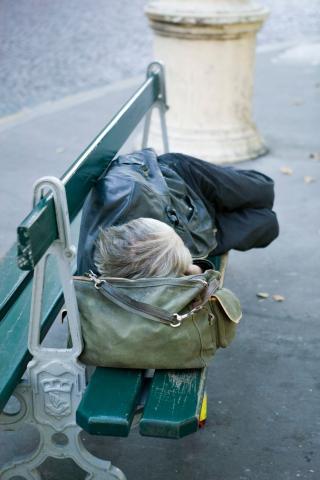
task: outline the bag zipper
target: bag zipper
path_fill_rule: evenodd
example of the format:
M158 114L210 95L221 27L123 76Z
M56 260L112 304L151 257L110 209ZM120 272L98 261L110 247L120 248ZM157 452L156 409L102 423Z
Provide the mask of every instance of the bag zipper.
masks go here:
M208 282L201 278L196 278L194 277L184 281L168 283L164 282L160 284L153 284L155 285L150 284L150 286L164 285L185 286L190 286L190 283L200 284L204 287L208 287ZM98 282L102 280L104 279L99 277L91 271L89 273L81 276L73 276L73 279L76 280L90 282ZM107 277L107 280L111 283L117 284L118 282L122 282L123 280L122 278L114 277ZM135 279L126 279L134 281ZM142 279L137 279L138 281Z

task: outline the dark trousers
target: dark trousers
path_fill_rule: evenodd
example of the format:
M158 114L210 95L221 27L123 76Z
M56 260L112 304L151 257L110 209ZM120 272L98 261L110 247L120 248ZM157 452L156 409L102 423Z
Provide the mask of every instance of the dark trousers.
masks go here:
M265 247L279 235L279 227L276 215L272 210L274 199L274 184L271 178L254 170L243 170L225 166L219 166L183 154L171 153L159 156L159 162L166 164L176 171L189 186L201 197L214 221L217 230L216 237L218 243L216 248L211 254L219 255L231 249L244 251L253 248Z

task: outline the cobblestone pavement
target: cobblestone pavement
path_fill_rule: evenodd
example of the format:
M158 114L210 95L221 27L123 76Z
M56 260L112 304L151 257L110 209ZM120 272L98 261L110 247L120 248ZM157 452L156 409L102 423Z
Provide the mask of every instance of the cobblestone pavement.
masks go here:
M320 0L258 0L259 3L267 7L270 11L270 15L268 20L265 24L258 37L258 43L263 44L281 42L299 42L303 41L307 38L311 38L319 36L320 28Z
M120 0L116 1L96 0L89 2L85 0L0 0L0 116L5 116L47 101L56 100L66 96L137 75L144 72L146 64L152 59L152 35L143 11L146 0ZM294 41L319 34L320 16L320 0L281 0L259 0L272 10L272 14L259 36L258 42L263 44L281 41Z
M95 0L91 2L84 0L22 0L15 2L8 0L0 0L0 96L1 100L0 115L7 115L26 107L30 107L48 100L55 100L71 94L90 89L145 72L145 66L151 59L151 36L143 10L145 0L123 0L117 1Z

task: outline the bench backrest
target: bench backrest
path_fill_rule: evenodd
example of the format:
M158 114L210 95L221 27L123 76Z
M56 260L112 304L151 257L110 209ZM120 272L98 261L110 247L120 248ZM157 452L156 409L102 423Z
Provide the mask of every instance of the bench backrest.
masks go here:
M30 358L27 346L27 341L30 312L33 270L46 251L58 237L58 229L52 195L48 195L39 201L18 228L18 243L11 248L8 253L0 262L0 343L0 411L8 400L25 369ZM94 183L104 171L145 115L150 113L152 107L158 106L162 112L166 109L166 102L164 86L163 68L159 63L155 62L149 66L146 80L137 91L79 157L61 178L65 187L70 220L77 231L78 226L75 220L83 205L86 196ZM53 266L47 269L49 276L46 280L47 286L44 299L41 337L45 335L63 304L62 292L56 270ZM146 147L148 125L146 125L143 142ZM16 249L18 253L18 267L16 263Z

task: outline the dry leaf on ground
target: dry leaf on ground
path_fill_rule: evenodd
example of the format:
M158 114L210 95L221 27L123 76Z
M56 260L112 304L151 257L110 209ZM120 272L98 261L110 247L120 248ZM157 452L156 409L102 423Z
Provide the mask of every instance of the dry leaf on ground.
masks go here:
M272 296L273 300L278 301L276 302L281 302L285 300L285 297L281 295L277 294L276 294Z
M293 174L293 170L289 167L288 166L284 166L280 168L280 171L284 174L288 175L292 175Z
M269 294L266 292L260 292L256 293L256 296L259 298L265 299L269 297Z
M311 154L310 152L309 158L319 161L320 161L320 152L312 152Z
M304 176L304 182L307 184L311 183L317 180L315 179L317 178L310 176Z

